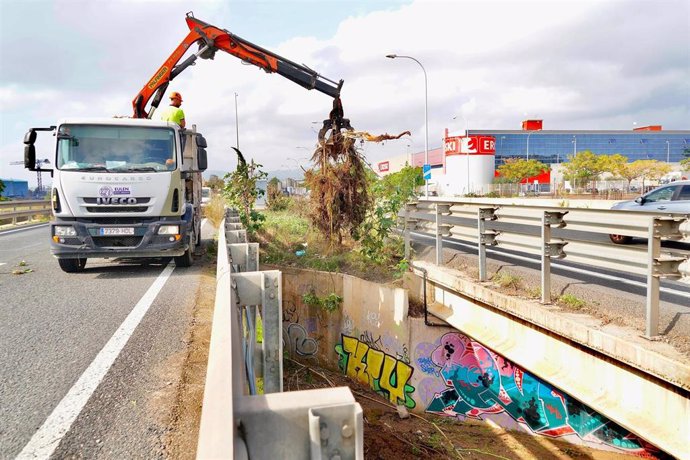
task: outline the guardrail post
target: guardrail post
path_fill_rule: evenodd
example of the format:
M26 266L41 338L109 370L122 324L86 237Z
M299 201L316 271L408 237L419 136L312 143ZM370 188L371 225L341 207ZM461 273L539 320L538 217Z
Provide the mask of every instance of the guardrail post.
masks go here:
M410 232L416 223L416 219L410 219L409 215L411 211L416 211L417 207L417 203L409 203L405 205L404 216L404 226L403 235L405 247L404 256L407 261L410 261L411 253Z
M479 281L487 281L486 245L495 245L496 243L495 239L496 233L492 231L487 232L486 225L486 220L496 220L495 212L497 208L490 207L492 208L479 208L478 213L478 251L479 273Z
M544 211L542 217L541 236L542 240L541 263L541 302L546 304L551 302L551 258L560 258L566 257L562 247L567 243L561 240L557 241L552 241L552 225L561 228L566 226L563 216L568 212L556 212Z
M660 287L660 277L655 274L654 266L661 253L661 238L657 229L657 218L652 218L650 223L648 241L648 263L647 284L646 307L646 324L645 335L649 338L658 335L658 330Z
M646 325L645 334L648 339L658 335L660 288L660 278L664 277L673 278L683 278L687 259L683 257L676 257L661 254L661 237L685 237L688 221L686 217L651 217L648 238L647 294L646 299Z
M436 265L443 265L443 237L449 235L450 225L443 223L443 216L450 214L450 204L442 203L435 203L435 223L436 245Z

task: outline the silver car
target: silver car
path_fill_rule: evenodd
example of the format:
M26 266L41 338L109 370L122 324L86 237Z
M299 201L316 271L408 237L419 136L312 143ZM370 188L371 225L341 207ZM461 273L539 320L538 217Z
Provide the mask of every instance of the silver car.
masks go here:
M690 215L690 180L684 180L670 183L655 189L637 198L633 201L624 201L616 204L610 209L617 210L626 210L652 212L686 214ZM631 243L632 237L623 235L612 235L610 237L611 241L617 244Z

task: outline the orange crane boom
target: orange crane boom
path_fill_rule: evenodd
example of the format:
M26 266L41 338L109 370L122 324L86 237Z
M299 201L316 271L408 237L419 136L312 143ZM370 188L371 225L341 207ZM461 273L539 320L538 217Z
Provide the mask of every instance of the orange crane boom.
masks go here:
M277 73L307 89L314 89L334 98L334 106L340 106L339 98L343 80L336 82L322 76L305 66L295 63L247 41L227 31L195 18L190 11L186 16L186 21L190 30L188 34L132 101L135 118L150 118L160 102L170 82L185 69L194 64L197 58L213 59L217 50L222 50L246 62L261 68L269 73ZM199 46L199 50L179 64L180 59L195 42ZM149 112L144 109L153 96Z

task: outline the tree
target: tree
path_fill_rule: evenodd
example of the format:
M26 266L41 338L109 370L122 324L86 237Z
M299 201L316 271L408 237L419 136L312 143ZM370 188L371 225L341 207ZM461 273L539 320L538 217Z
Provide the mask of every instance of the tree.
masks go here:
M254 232L260 228L265 217L254 210L254 204L259 197L263 196L265 192L257 188L257 181L267 178L267 174L259 169L263 166L252 161L249 163L240 163L235 171L224 176L225 184L223 192L229 204L237 209L239 213L241 221L249 232Z
M0 179L0 196L1 196L5 188L5 186L4 182Z
M574 155L568 155L568 162L563 164L564 174L565 178L573 182L575 186L580 187L594 180L598 179L601 174L610 168L610 163L605 155L598 155L588 150L579 152Z
M644 177L653 180L659 180L663 176L667 174L672 171L672 167L667 163L656 160L645 160L650 162L647 169L646 169Z
M282 192L281 185L280 181L274 176L267 184L267 207L272 210L277 211L283 210L287 208L288 204L288 199L284 197Z
M213 191L218 192L222 191L224 189L224 185L225 185L224 181L221 179L216 175L211 175L209 179L206 182L206 186L210 187Z
M356 230L354 235L361 245L361 253L374 262L381 263L387 260L390 256L402 258L402 254L396 254L395 245L387 245L391 233L397 224L398 214L402 207L414 198L416 188L425 184L421 167L412 167L407 165L398 172L387 175L379 180L373 173L369 175L369 193L373 198L373 205L367 212L366 218Z
M498 168L500 175L507 183L518 183L530 177L536 176L549 169L547 165L537 160L509 159Z
M685 158L679 162L681 166L683 171L690 172L690 157L686 158Z
M625 163L618 166L615 170L614 174L622 178L627 180L627 184L626 191L630 191L630 185L632 181L639 178L644 176L648 167L647 162L650 160L639 160L629 163Z

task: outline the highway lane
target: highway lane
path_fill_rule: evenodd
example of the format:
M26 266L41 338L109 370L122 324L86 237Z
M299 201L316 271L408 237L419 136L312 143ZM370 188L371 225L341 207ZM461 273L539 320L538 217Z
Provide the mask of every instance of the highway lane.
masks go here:
M82 407L71 407L76 419L55 449L54 457L110 457L123 458L159 456L163 448L162 439L186 347L185 342L202 268L197 265L188 269L179 269L164 259L149 261L145 264L103 260L89 261L83 273L64 274L49 253L47 226L0 235L0 286L3 302L0 306L0 458L13 458L21 452L85 372L94 365L95 359L168 266L170 278L159 282L162 288L151 296L150 305L113 362ZM33 271L20 275L12 274L12 270L24 270L28 268ZM170 404L157 404L167 399Z

